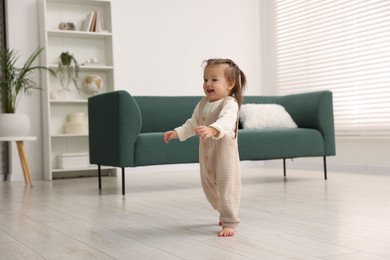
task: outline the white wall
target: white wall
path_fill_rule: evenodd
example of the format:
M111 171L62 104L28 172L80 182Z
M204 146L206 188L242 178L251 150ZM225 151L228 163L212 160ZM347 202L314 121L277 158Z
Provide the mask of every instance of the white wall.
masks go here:
M202 88L203 73L201 64L204 59L216 57L226 57L235 60L248 77L248 89L247 94L260 94L260 58L258 48L259 43L258 0L163 0L113 0L114 63L116 67L115 80L117 89L125 89L134 95L203 95ZM7 0L7 6L8 18L9 48L20 50L22 55L21 60L25 60L29 54L39 47L38 12L38 0ZM38 141L25 143L31 170L34 179L43 179L42 125L40 92L31 97L23 98L17 108L17 112L29 114L32 122L31 134L38 136ZM15 144L12 144L12 171L11 180L19 180L23 179Z
M134 1L120 0L114 2L114 35L117 88L127 89L131 94L138 95L202 95L203 71L201 65L206 58L225 57L233 59L247 75L249 81L247 94L259 94L261 90L259 83L260 73L258 47L259 32L257 19L258 15L258 0L252 0L188 0L184 1L180 0L142 0Z
M7 27L8 39L8 47L20 51L20 63L26 60L32 52L39 48L38 11L38 7L37 0L6 0L6 6L8 21ZM24 96L17 105L16 112L26 114L30 117L31 123L31 127L30 134L38 137L38 141L26 141L25 146L31 173L34 179L43 179L43 158L42 133L41 100L41 93L35 92L32 96L26 97ZM17 151L15 142L10 143L11 149L11 180L22 180L23 176ZM39 82L39 75L36 75L37 82Z

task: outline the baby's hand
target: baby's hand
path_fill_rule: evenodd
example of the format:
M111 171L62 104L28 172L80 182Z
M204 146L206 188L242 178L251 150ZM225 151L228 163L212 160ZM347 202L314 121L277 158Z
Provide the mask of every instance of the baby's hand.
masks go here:
M172 130L165 132L164 135L164 142L167 143L171 140L173 139L177 139L178 137L177 132Z
M204 140L211 137L218 135L219 133L215 128L206 126L199 126L194 129L194 130L196 134L197 135L203 140Z

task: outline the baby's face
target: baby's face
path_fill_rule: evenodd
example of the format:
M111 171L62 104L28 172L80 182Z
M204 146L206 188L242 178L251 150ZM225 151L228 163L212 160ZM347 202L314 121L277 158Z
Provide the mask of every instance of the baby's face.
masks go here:
M223 64L215 64L211 65L207 65L204 70L204 80L203 89L205 94L209 99L211 101L216 101L224 98L229 95L230 92L234 85L226 79L225 74L225 70L227 65Z

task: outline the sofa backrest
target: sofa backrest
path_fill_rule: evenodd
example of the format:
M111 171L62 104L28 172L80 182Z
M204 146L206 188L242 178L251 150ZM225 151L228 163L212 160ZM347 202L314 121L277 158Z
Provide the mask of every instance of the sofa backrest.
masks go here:
M171 130L185 123L185 121L191 117L196 106L202 97L200 96L133 96L133 97L137 103L140 110L142 121L141 133L156 132L164 132L168 130Z
M244 98L244 103L275 103L283 106L295 122L300 128L311 128L319 130L324 137L325 145L325 155L335 155L335 133L334 126L333 103L333 95L331 91L324 90L326 91L320 91L287 95L283 96L248 96Z

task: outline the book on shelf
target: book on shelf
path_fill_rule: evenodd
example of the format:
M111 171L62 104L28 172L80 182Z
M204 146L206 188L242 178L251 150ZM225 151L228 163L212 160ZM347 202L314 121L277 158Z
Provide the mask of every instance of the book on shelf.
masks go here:
M93 12L89 12L87 15L87 16L84 21L82 29L84 31L89 31L89 29L91 26L93 16Z
M85 19L83 24L82 31L90 31L90 28L93 20L94 12L89 12L86 17L86 19Z
M102 31L101 26L101 17L100 12L96 11L90 11L92 12L88 13L84 22L82 29L83 31L92 32L98 32Z
M96 12L96 21L95 28L95 32L100 32L102 31L101 24L101 16L100 12Z
M96 11L93 11L92 20L89 30L91 32L95 32L96 23L97 13Z

